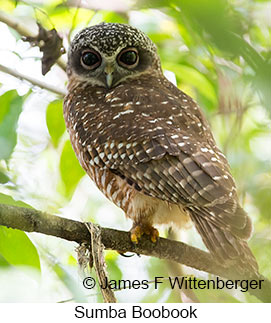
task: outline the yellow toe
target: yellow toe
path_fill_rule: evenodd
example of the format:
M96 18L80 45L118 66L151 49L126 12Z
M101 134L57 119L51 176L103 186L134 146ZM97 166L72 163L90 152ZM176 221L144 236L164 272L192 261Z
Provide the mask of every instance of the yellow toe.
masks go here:
M159 236L159 231L151 226L143 226L137 225L133 227L130 232L131 232L131 240L134 244L138 244L139 240L143 234L144 234L148 235L153 243L156 243Z

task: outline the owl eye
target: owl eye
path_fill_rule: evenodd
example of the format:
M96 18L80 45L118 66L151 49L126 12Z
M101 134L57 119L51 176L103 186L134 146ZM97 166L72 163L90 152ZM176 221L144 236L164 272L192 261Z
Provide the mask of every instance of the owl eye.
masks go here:
M86 50L88 51L84 51L81 56L81 63L83 67L87 69L92 70L98 67L101 63L101 59L100 55L96 52L92 50Z
M139 56L137 50L134 48L130 48L123 50L118 56L117 61L118 59L118 64L122 66L127 68L131 68L135 67L138 63L139 59Z

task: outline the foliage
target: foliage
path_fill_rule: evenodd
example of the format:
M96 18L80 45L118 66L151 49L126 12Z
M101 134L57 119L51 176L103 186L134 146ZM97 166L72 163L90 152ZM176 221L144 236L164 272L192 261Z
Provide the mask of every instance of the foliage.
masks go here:
M64 38L64 46L83 27L103 21L129 23L145 31L157 45L164 69L175 73L178 87L190 95L199 103L210 122L218 144L227 156L237 183L242 204L253 219L255 229L253 237L249 243L260 265L261 272L271 279L271 215L271 175L270 171L271 151L270 118L271 96L271 24L265 12L268 6L267 1L207 0L137 1L132 8L127 0L127 8L122 8L118 0L111 4L111 11L92 7L77 8L72 1L31 1L30 5L24 1L0 1L1 10L29 26L36 20L48 29L55 28ZM130 226L122 214L99 193L86 177L74 154L66 132L62 112L62 102L61 98L16 81L0 73L0 203L20 205L27 204L44 211L60 213L64 216L91 220L103 225L126 229ZM74 246L68 243L60 242L54 238L34 235L0 227L0 273L8 273L12 265L21 270L28 266L41 270L41 279L52 286L47 297L52 300L63 300L71 298L77 301L85 299L80 288L76 286L76 266ZM0 55L1 63L29 74L33 73L42 80L56 86L66 82L66 77L55 65L45 78L41 78L40 54L21 41L18 33L0 24L0 32L7 40ZM109 274L112 279L151 279L155 276L168 276L169 265L155 259L118 257L115 252L105 252ZM119 301L157 302L161 301L180 302L180 294L172 291L166 283L156 290L151 286L148 290L115 292ZM195 293L201 302L255 302L254 298L239 292L213 291ZM199 238L191 231L182 236L191 244L204 247ZM88 296L88 301L103 301L97 289L94 296Z
M16 130L19 116L22 110L23 98L19 96L16 90L8 91L1 96L0 101L1 110L0 111L0 133L1 143L0 141L1 148L0 155L0 159L8 160L12 153L17 141Z

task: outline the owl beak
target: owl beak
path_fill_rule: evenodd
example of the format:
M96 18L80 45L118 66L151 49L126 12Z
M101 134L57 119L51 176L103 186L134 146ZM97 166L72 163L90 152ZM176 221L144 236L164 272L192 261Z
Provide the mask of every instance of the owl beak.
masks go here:
M113 75L111 74L106 74L106 83L109 89L111 87L113 79Z
M108 64L108 66L107 64L105 68L106 82L107 86L109 89L112 85L113 81L113 76L114 68L113 66Z

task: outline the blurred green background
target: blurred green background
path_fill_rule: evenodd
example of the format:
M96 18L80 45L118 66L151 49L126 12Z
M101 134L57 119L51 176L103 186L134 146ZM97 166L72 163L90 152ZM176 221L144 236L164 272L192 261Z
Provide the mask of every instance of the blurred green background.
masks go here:
M208 118L219 146L227 156L237 183L241 203L254 222L254 233L249 244L259 263L261 273L271 279L271 140L270 129L271 89L271 2L262 0L231 0L127 1L123 0L73 1L22 1L0 0L0 10L30 30L37 31L36 20L48 29L55 28L63 38L66 50L71 39L80 29L103 21L128 23L142 30L156 43L166 76L197 101ZM131 225L122 212L105 198L84 173L76 159L68 139L62 115L62 98L0 71L0 203L31 207L76 220L92 221L106 227L129 230ZM76 244L36 233L30 234L0 227L0 302L47 301L51 302L74 301L101 302L102 298L98 288L89 292L82 288L76 261ZM2 23L0 17L0 64L40 80L59 89L64 89L67 81L65 73L56 64L46 76L41 75L41 54L37 48L30 47L15 30ZM112 251L106 251L107 268L111 279L151 280L156 276L191 274L204 279L210 278L208 274L152 258L135 256L130 258L125 258ZM115 292L119 302L183 302L190 299L202 302L258 302L256 298L239 291L195 291L185 296L183 291L171 290L166 282L155 291L151 283L149 289L125 290ZM163 227L160 231L162 236L176 238L203 249L205 248L199 236L194 229L178 233Z

